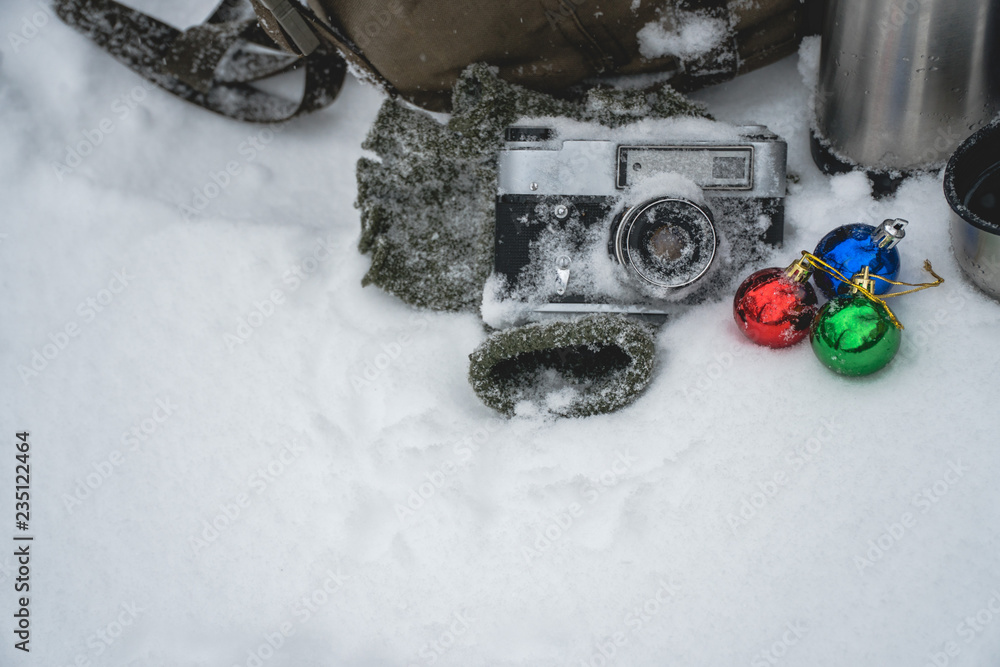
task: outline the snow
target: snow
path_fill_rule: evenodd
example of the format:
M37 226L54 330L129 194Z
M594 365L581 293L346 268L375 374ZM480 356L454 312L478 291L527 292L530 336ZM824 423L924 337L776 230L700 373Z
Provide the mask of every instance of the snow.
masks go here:
M357 253L354 164L382 97L351 80L334 106L274 132L214 116L153 89L51 17L15 48L11 41L42 5L19 0L0 7L0 256L3 272L0 422L11 443L17 430L31 431L31 654L13 649L14 544L0 551L1 665L216 666L469 665L984 665L1000 659L1000 549L996 339L1000 308L965 282L951 253L940 174L911 180L891 199L876 201L862 176L823 177L807 152L808 92L795 57L696 95L720 121L763 123L789 140L789 169L799 177L788 198L785 246L769 263L784 266L838 224L909 219L900 279L918 282L925 257L948 282L892 303L905 328L899 357L879 375L854 381L830 374L804 345L781 352L755 347L740 336L732 320L729 294L691 309L662 328L655 380L634 406L612 415L578 420L499 419L476 399L467 380L468 355L485 336L477 316L417 312L360 281L369 261ZM9 447L0 482L3 511L13 515L14 460ZM61 179L53 167L92 138L95 146ZM207 199L203 211L185 218L198 190ZM22 380L37 350L45 368Z
M659 21L650 22L637 33L640 55L651 59L669 56L675 56L683 60L693 59L707 54L721 44L729 35L729 25L725 19L714 17L703 11L691 11L677 10L673 12L666 12Z

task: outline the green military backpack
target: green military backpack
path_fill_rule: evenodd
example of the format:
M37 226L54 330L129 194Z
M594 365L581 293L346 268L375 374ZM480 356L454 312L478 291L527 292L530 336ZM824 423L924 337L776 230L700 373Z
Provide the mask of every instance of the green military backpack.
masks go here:
M149 80L186 99L218 113L248 121L275 122L325 106L335 98L347 69L428 110L448 110L455 81L469 64L482 62L497 68L502 79L535 90L564 95L580 84L600 76L657 73L682 92L725 80L793 53L803 35L811 31L824 0L561 0L308 0L308 6L289 0L224 0L204 24L181 31L113 0L55 0L58 16L84 33ZM302 100L292 102L256 89L249 83L301 66L307 68L307 84Z

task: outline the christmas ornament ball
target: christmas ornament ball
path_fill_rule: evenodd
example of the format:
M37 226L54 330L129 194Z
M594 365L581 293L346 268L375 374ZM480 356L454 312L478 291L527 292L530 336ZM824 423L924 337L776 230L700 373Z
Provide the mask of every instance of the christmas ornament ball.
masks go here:
M754 343L775 348L783 348L797 344L807 337L818 310L816 293L809 283L797 281L788 275L787 270L774 267L761 270L748 277L742 284L735 295L733 309L734 318L741 332Z
M824 236L817 245L813 254L833 267L845 276L850 277L860 272L867 266L870 273L894 281L900 272L900 256L895 244L901 236L894 238L885 232L886 223L897 221L887 221L878 228L862 223L841 226ZM817 272L815 277L817 286L829 298L849 293L851 285L823 272ZM874 292L878 294L886 293L892 288L888 282L876 281Z
M862 376L871 374L885 367L894 358L901 345L901 332L895 325L885 306L859 294L837 297L824 305L817 316L810 335L813 351L822 363L839 374L850 376Z

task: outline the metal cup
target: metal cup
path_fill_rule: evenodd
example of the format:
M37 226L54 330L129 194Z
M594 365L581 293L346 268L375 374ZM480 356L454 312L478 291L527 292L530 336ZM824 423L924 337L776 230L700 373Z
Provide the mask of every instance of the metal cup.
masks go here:
M817 163L829 173L831 161L884 174L940 168L958 144L993 118L1000 109L1000 3L993 0L829 0L823 33L813 150Z
M986 127L978 131L961 144L950 160L945 171L944 188L945 195L952 209L951 222L951 233L953 249L960 266L971 282L995 299L1000 300L1000 118Z

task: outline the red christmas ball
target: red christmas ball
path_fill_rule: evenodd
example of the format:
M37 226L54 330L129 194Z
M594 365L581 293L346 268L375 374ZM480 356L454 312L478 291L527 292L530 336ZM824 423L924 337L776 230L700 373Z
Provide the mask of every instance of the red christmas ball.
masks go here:
M755 343L775 348L783 348L797 344L807 337L818 310L816 293L808 281L809 272L797 263L787 269L774 267L761 270L748 277L738 289L734 299L734 317L741 332Z

